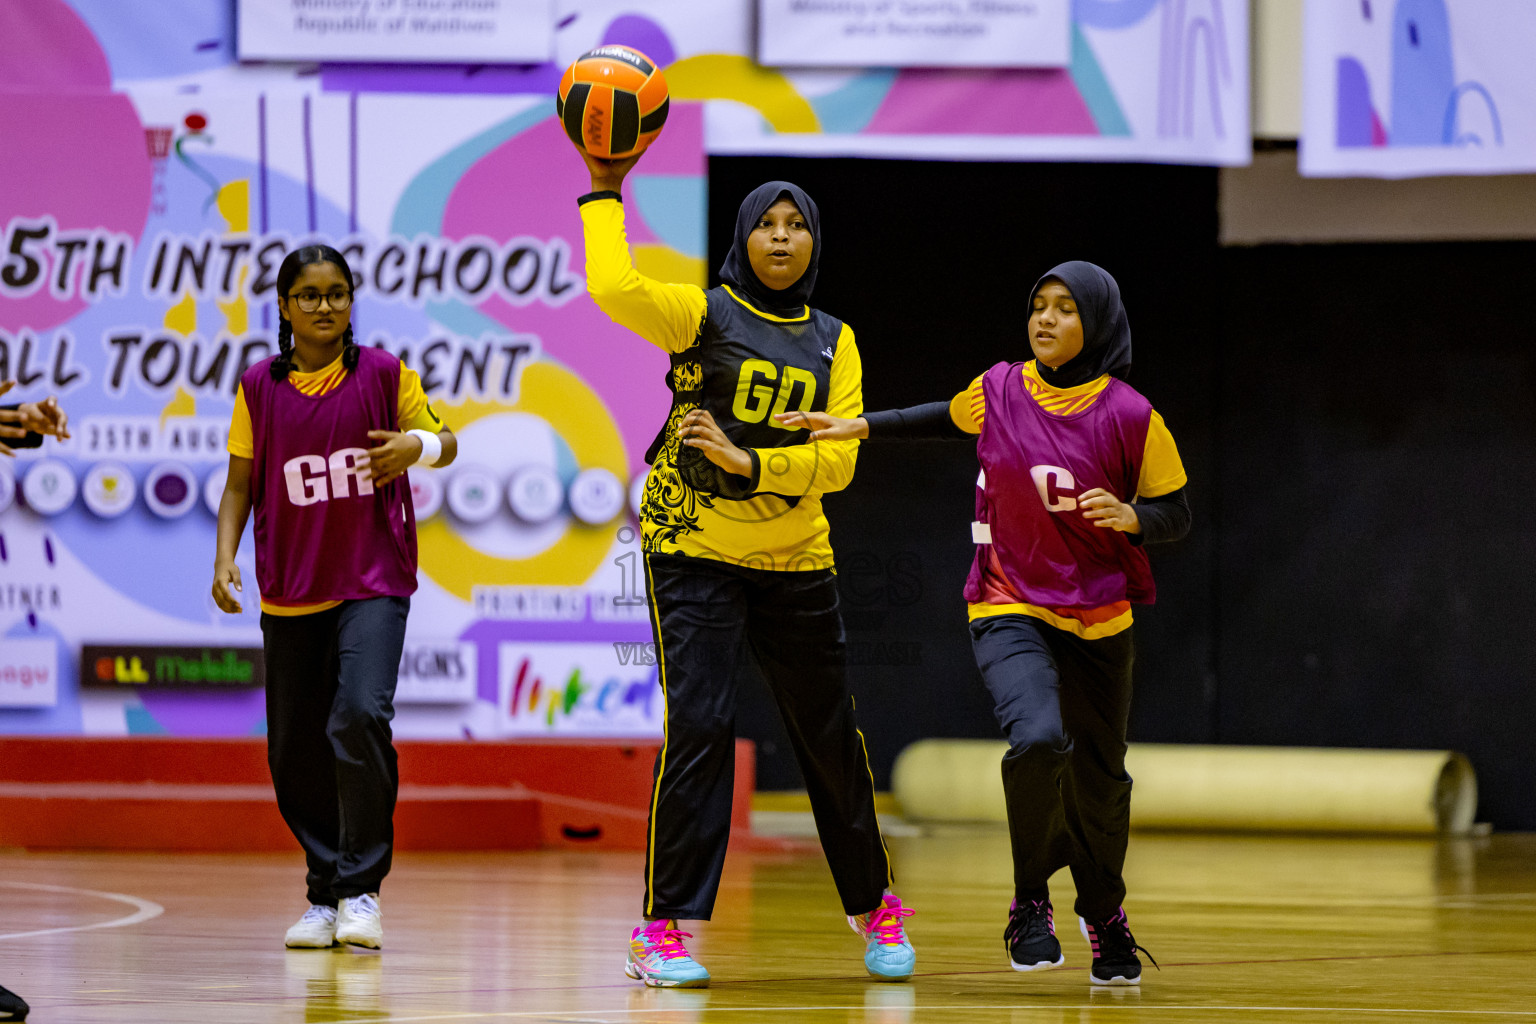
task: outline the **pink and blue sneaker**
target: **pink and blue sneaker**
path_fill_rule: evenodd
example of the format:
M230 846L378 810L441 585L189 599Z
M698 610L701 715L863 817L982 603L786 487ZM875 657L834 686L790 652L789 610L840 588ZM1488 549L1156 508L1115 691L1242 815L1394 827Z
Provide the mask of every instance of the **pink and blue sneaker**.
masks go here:
M903 907L899 898L887 891L883 898L882 906L869 913L848 917L849 925L866 941L865 965L870 977L880 981L904 981L910 977L915 967L915 952L904 931L902 919L913 915L915 911Z
M625 971L630 978L641 980L649 987L703 988L708 986L710 977L706 969L691 958L682 941L693 936L676 928L676 920L658 920L649 922L633 930Z

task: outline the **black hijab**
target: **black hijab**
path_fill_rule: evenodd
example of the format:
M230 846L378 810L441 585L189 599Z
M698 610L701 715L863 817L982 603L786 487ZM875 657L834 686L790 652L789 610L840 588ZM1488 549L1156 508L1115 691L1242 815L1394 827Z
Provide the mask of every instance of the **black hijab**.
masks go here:
M807 304L817 276L821 246L818 208L806 193L794 184L783 181L770 181L753 190L742 203L737 214L733 242L720 270L720 277L755 308L782 317L798 316ZM812 236L813 248L809 263L800 279L783 291L776 291L763 284L752 269L747 254L747 240L759 220L768 209L782 198L788 198L800 211Z
M1117 284L1110 274L1094 264L1081 261L1072 261L1055 266L1037 281L1030 294L1028 308L1032 310L1034 298L1048 280L1057 279L1067 287L1076 303L1083 328L1084 341L1082 351L1062 366L1053 368L1037 361L1037 369L1045 383L1058 388L1069 388L1084 384L1106 373L1123 380L1128 376L1131 364L1131 333Z

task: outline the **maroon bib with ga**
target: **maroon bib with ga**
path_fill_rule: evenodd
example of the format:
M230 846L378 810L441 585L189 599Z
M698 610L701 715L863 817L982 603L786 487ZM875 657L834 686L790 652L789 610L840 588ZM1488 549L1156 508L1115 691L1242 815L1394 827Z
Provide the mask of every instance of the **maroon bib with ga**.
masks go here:
M356 464L377 443L366 436L369 429L399 430L398 397L401 364L395 356L372 347L361 347L358 364L337 387L322 395L305 395L286 380L274 381L269 370L270 358L250 368L241 378L253 433L252 496L257 577L262 599L281 606L386 596L407 596L416 590L417 557L413 507L406 473L380 488Z

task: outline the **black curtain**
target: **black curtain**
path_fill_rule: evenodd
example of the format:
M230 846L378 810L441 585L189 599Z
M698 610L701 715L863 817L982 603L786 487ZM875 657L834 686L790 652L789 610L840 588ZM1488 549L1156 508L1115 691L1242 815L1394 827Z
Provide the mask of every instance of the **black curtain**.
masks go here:
M1536 644L1531 641L1536 565L1536 331L1528 311L1536 242L1220 248L1215 169L1149 165L995 164L834 159L712 158L709 165L711 265L724 254L739 199L761 181L784 177L806 188L823 210L824 253L815 304L853 326L863 358L866 408L886 408L948 398L994 362L1026 357L1024 300L1035 277L1063 259L1089 259L1117 276L1133 329L1135 360L1130 380L1166 418L1189 472L1194 531L1186 541L1153 551L1160 600L1137 614L1138 657L1131 740L1461 750L1473 760L1481 791L1479 818L1501 829L1536 829L1531 723L1536 722ZM967 442L863 446L853 486L827 500L854 663L851 678L879 787L902 747L924 736L999 736L970 651L960 590L969 565L975 455ZM739 730L759 743L759 787L773 790L801 785L766 692L745 686Z

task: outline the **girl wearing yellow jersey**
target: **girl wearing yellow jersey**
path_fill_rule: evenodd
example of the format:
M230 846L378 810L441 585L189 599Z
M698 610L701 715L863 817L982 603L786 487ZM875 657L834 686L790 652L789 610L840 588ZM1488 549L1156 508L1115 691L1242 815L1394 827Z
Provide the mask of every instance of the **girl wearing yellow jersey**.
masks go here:
M626 974L653 986L704 987L710 974L688 955L677 921L711 918L729 835L733 774L737 670L744 653L756 658L779 706L807 786L820 837L849 923L865 942L865 968L877 981L909 978L916 960L901 920L911 914L889 890L890 867L874 811L873 782L847 683L845 643L821 494L845 487L853 474L857 441L810 442L802 425L780 423L773 415L793 409L856 416L862 410L860 359L849 327L808 305L820 258L819 210L805 193L788 182L769 182L745 199L717 289L659 283L636 273L628 251L620 189L636 158L606 163L584 153L593 190L579 200L585 231L588 290L607 315L669 353L673 408L651 448L641 518L649 600L666 711L664 742L657 759L648 833L643 923L632 932Z
M1072 261L1053 268L1031 291L1029 333L1034 361L997 364L951 401L842 419L817 412L783 414L782 419L812 425L816 439L976 436L981 471L977 484L976 556L966 590L975 656L1010 746L1002 764L1014 863L1015 895L1004 937L1014 970L1048 969L1065 962L1055 931L1047 881L1061 867L1070 867L1077 890L1076 909L1092 950L1091 982L1106 985L1138 985L1142 968L1122 904L1131 786L1124 764L1133 656L1131 603L1152 603L1156 593L1143 544L1181 538L1190 526L1185 474L1170 433L1146 399L1124 382L1131 363L1130 331L1117 286L1110 274L1092 264Z

